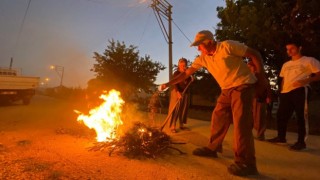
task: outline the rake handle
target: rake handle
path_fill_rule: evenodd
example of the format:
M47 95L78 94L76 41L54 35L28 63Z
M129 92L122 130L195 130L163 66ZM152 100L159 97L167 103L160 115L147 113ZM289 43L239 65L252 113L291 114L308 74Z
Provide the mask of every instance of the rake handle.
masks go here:
M185 96L186 91L190 85L193 81L194 80L191 80L183 91L180 98L179 98L174 106L174 108L172 108L172 109L169 113L167 117L163 123L160 129L162 131L165 126L172 115L172 114L176 108L177 104L180 103L180 102L183 98L184 94Z

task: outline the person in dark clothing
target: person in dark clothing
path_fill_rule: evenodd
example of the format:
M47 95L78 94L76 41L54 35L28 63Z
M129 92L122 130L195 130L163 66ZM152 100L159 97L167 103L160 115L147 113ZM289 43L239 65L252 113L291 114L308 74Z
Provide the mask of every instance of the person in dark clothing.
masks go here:
M267 126L267 104L271 102L271 88L269 85L268 87L262 96L259 97L255 96L253 100L253 111L252 109L253 115L253 127L256 131L256 136L255 138L260 141L264 141L265 139L265 133ZM247 64L252 73L256 74L256 70L255 66L252 61L249 61Z
M172 90L171 88L170 101L169 108L169 112L173 112L172 113L170 121L170 126L171 132L175 133L177 132L176 127L177 120L179 119L179 129L184 130L189 130L189 128L188 128L183 125L187 123L187 117L189 105L188 102L189 98L189 94L187 93L188 89L185 89L189 87L188 85L193 81L191 80L193 80L191 76L190 77L179 83L173 86ZM181 58L178 62L178 66L177 71L174 72L173 77L173 78L177 77L180 73L184 72L187 68L187 61L185 58ZM181 101L179 102L176 101Z

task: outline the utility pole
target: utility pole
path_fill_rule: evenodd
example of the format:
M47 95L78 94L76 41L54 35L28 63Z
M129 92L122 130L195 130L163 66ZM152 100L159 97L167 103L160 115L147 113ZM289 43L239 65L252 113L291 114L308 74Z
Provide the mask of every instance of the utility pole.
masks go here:
M60 78L60 87L62 87L63 80L64 74L64 67L63 66L55 65L51 65L50 68L51 70L55 70L58 75Z
M11 57L9 69L12 69L13 59L12 57Z
M173 45L172 38L172 16L171 18L172 12L172 5L165 0L152 0L152 2L151 6L157 19L158 23L166 41L167 41L169 49L169 80L173 79L172 78L173 65L172 64L172 43ZM168 22L168 29L163 23L162 18L165 18Z

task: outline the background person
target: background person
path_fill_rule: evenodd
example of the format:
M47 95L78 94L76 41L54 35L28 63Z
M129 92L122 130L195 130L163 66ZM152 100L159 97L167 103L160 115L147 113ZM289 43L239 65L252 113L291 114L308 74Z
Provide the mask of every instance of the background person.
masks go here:
M277 127L278 133L277 137L268 140L269 142L274 143L286 143L286 139L287 123L288 121L292 116L295 111L298 127L298 137L297 142L293 145L288 148L291 150L295 150L297 151L305 149L306 147L305 139L307 134L306 130L308 126L308 107L309 83L320 80L320 64L318 60L312 57L303 56L301 52L302 48L301 41L298 36L293 38L289 40L286 44L287 55L292 59L283 64L280 73L280 77L282 77L281 92L279 98L280 102L278 111L277 112ZM315 74L312 77L311 74Z
M271 90L270 85L266 90L263 95L259 97L255 96L253 100L253 110L252 108L253 116L253 126L256 131L256 139L262 141L266 140L265 139L265 133L267 126L267 104L271 103ZM252 61L249 61L247 64L251 72L255 74L256 73L256 69Z
M189 95L187 91L189 86L188 86L192 81L193 80L191 76L186 79L185 80L174 85L171 90L169 108L169 112L173 111L170 120L170 129L172 133L176 133L177 132L176 127L177 120L179 119L179 129L184 130L189 130L189 128L188 128L183 125L187 123L187 117L189 106ZM177 70L173 73L173 78L177 77L180 73L184 73L187 68L187 61L185 58L181 58L178 62L178 66ZM177 101L181 101L179 102L177 104Z

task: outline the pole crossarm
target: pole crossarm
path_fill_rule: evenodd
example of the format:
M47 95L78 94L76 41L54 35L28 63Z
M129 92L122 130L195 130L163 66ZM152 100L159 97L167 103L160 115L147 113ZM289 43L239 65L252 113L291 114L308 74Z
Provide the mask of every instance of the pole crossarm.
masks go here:
M156 10L161 12L165 15L168 16L172 13L171 12L172 5L170 4L165 0L152 0L152 2L151 7L156 9Z

